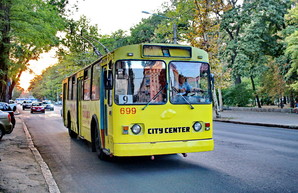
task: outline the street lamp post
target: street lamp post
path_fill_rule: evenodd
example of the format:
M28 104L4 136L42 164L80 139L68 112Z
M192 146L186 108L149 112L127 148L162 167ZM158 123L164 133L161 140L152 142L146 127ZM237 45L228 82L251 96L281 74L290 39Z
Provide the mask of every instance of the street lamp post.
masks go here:
M177 44L177 26L174 18L171 18L164 16L153 13L148 12L146 11L142 11L142 13L147 14L153 15L164 18L168 19L173 21L173 43L176 44Z

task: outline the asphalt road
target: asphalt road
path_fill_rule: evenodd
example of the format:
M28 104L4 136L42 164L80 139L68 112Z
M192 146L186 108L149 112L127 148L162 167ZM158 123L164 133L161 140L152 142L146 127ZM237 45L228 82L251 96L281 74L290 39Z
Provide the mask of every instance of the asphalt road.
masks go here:
M51 170L61 192L82 192L128 193L157 192L164 193L225 192L271 192L298 192L298 130L223 123L216 122L214 128L215 150L211 152L195 153L188 154L188 157L184 158L180 155L157 156L153 162L148 157L126 158L117 159L112 162L104 162L99 160L86 143L79 139L75 140L70 139L61 119L58 107L54 112L48 111L44 114L32 114L28 111L21 111L22 116L32 136L34 143Z

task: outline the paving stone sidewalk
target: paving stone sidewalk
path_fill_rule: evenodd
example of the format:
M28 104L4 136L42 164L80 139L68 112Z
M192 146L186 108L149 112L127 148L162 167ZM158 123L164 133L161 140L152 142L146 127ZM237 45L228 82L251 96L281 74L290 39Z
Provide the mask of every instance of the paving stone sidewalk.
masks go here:
M29 193L36 192L41 193L45 193L49 192L48 186L42 173L41 169L28 145L28 141L24 132L22 120L16 115L16 124L12 134L4 135L0 143L0 193L17 193L15 192Z
M250 111L252 110L247 111L239 110L225 110L222 112L220 112L220 117L218 118L214 118L215 121L229 122L233 123L246 124L256 125L269 126L287 128L294 129L298 129L298 115L297 113L275 112L269 112L271 111L264 112Z

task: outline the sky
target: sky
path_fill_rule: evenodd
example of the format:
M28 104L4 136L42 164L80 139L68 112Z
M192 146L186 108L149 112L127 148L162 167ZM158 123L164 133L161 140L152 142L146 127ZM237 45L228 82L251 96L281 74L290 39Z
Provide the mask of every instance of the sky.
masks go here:
M109 34L119 29L127 31L132 27L140 22L144 18L148 18L150 15L142 13L142 11L147 11L155 14L158 10L162 9L162 4L165 2L170 2L170 0L79 0L79 10L74 14L74 19L78 20L80 15L86 15L90 20L91 24L98 24L98 28L100 29L100 34ZM70 0L70 4L71 3L77 0Z
M92 25L98 24L99 32L101 34L110 34L120 29L127 31L132 27L139 23L144 18L148 18L150 15L142 13L142 11L146 11L152 13L156 13L157 11L162 9L162 4L165 2L170 2L170 0L78 0L79 6L78 11L74 11L73 19L78 20L80 17L80 15L85 15ZM44 69L58 62L55 56L55 52L51 51L50 53L43 53L38 61L30 61L30 66L29 68L33 70L35 74L30 74L29 71L23 72L23 73L20 79L20 86L27 90L30 84L30 80L32 80L35 75L40 75ZM69 0L70 4L74 3L77 0Z

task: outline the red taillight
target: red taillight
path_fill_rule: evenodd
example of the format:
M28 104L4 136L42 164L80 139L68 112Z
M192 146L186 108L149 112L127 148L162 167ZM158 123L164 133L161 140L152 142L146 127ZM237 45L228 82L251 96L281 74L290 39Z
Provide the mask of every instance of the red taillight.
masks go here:
M8 114L8 118L11 123L11 118L10 114Z
M210 123L205 123L205 130L208 131L210 130Z

